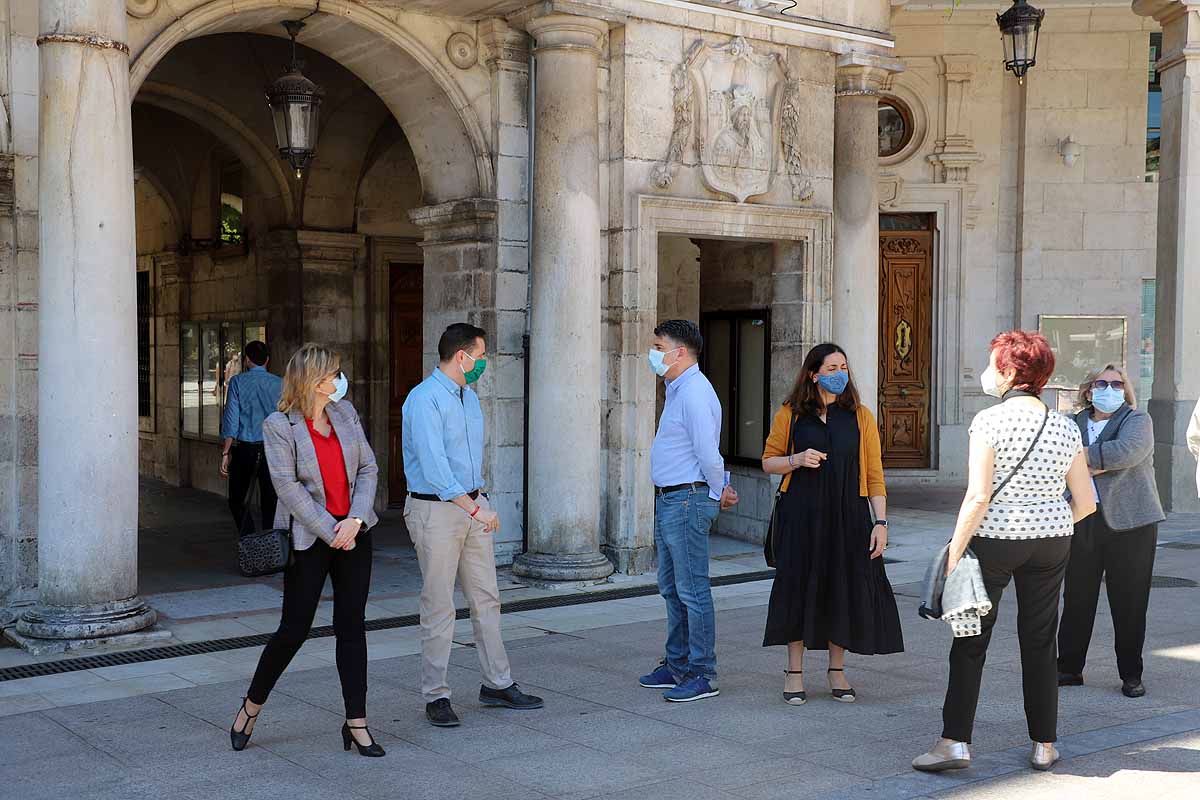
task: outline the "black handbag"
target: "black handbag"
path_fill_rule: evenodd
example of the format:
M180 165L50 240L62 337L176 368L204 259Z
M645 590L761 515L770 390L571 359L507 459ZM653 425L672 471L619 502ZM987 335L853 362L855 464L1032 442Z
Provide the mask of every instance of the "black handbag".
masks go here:
M772 568L776 566L777 540L777 516L779 502L782 492L780 487L776 492L772 506L772 510L763 544L763 553L767 566ZM793 453L793 430L795 419L794 411L789 424L787 454L789 458ZM781 479L779 486L783 486L783 480Z
M237 554L239 572L246 577L258 577L282 572L293 562L293 552L291 521L288 529L259 530L254 513L250 511L249 500L258 484L258 478L262 456L260 452L256 457L254 476L248 489L243 507L246 511L242 518Z

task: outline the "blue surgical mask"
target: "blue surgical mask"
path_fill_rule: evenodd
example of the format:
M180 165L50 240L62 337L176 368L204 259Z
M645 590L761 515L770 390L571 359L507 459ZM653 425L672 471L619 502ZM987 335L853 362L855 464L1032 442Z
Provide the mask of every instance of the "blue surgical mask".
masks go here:
M330 396L330 401L337 402L344 398L348 390L348 381L343 372L339 372L337 376L333 379L334 391Z
M666 352L651 349L648 354L649 363L651 369L657 376L662 377L669 371L670 366L665 363Z
M838 395L845 391L849 383L849 375L847 371L840 370L833 373L827 373L818 375L818 382L821 387L831 394Z
M1092 389L1091 394L1092 402L1096 409L1104 413L1112 413L1119 409L1125 402L1125 398L1123 390L1119 390L1110 387L1105 389Z

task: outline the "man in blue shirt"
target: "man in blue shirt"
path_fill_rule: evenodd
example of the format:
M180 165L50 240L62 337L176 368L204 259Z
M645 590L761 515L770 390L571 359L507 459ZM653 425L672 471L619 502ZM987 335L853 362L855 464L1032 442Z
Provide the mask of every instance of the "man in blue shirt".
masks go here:
M454 598L455 575L459 577L470 608L475 643L483 676L478 700L484 705L523 709L542 708L543 699L523 693L513 680L500 630L500 600L495 568L494 532L500 530L500 520L483 491L484 421L478 395L468 386L480 378L486 365L485 331L475 326L460 322L447 328L438 343L439 367L408 394L402 409L402 458L409 493L403 515L417 554L423 578L420 606L422 637L421 689L429 722L437 727L453 727L461 724L451 705L447 674L456 617Z
M658 325L649 358L651 370L666 380L666 400L651 452L651 477L655 487L655 543L657 552L659 589L666 602L668 630L665 658L654 671L639 678L642 687L666 689L662 697L671 702L688 702L718 695L715 652L715 613L709 579L709 532L720 510L738 503L737 493L726 484L723 459L719 450L722 411L717 394L697 364L703 342L698 326L689 320L670 320Z
M277 499L269 474L263 449L263 423L267 416L277 410L283 379L267 371L270 351L262 341L250 341L244 347L244 370L231 378L227 388L221 430L223 441L220 474L228 479L228 504L240 533L244 519L246 498L253 481L257 479L260 492L263 530L273 528Z

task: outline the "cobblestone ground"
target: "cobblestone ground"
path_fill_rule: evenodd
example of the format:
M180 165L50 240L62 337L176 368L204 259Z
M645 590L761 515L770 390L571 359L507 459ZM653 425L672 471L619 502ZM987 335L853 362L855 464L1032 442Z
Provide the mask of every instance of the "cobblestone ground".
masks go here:
M823 686L825 655L815 653L806 664L810 702L799 708L781 702L783 651L760 647L769 582L748 583L717 589L721 697L685 705L668 704L635 682L660 656L664 625L660 598L647 597L504 615L514 673L525 689L546 696L546 709L532 712L484 709L475 702L479 673L467 623L461 623L450 675L463 727L444 731L424 722L415 629L372 632L369 705L372 728L389 756L370 760L342 750L339 735L341 703L330 639L310 641L265 708L248 750L232 753L226 732L259 651L254 648L0 683L0 796L17 800L73 797L88 800L330 798L644 798L656 800L752 800L771 798L1197 798L1200 794L1200 653L1199 589L1183 586L1152 591L1145 677L1149 695L1136 701L1122 697L1112 655L1110 618L1103 599L1085 686L1061 691L1060 734L1064 760L1048 774L1028 770L1013 598L1004 599L989 656L975 734L975 766L952 776L911 772L909 761L932 743L939 730L950 634L944 624L917 618L918 579L928 553L948 536L949 512L912 505L892 512L897 562L889 566L905 625L906 653L884 657L848 657L848 675L861 697L855 705L836 703ZM1200 519L1175 517L1164 529L1155 574L1200 581ZM20 653L4 649L0 666L20 662Z

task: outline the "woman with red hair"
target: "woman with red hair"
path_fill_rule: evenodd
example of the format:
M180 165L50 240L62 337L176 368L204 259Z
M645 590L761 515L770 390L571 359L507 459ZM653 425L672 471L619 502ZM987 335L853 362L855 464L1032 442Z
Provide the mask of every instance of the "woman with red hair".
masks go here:
M1074 524L1096 510L1078 425L1047 407L1039 396L1054 368L1054 356L1043 335L1019 330L999 334L991 343L990 364L981 377L982 391L1003 401L976 414L970 428L968 487L948 550L946 574L953 572L969 546L977 560L992 610L981 617L978 634L955 637L951 650L949 683L943 710L943 733L933 749L913 760L915 770L938 771L968 767L971 759L969 748L985 658L1004 589L1015 579L1025 710L1032 747L1031 766L1046 770L1056 762L1057 686L1056 635L1059 597L1068 560ZM1071 493L1070 502L1063 498L1068 487Z

